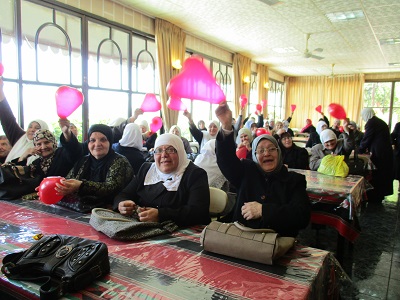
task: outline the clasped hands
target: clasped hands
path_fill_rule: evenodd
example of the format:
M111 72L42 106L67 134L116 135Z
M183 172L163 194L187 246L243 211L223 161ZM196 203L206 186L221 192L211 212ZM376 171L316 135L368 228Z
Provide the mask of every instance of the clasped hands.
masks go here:
M126 200L119 203L118 208L119 212L123 215L129 216L133 215L136 210L137 213L140 221L143 222L158 222L158 209L154 208L146 207L139 207L136 203L131 200Z
M244 203L241 209L241 212L244 219L248 220L261 218L262 214L262 204L254 201L255 202L248 202Z

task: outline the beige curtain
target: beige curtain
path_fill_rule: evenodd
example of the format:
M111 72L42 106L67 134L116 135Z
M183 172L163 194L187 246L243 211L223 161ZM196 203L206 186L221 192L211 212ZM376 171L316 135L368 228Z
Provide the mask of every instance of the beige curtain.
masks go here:
M360 115L363 101L362 97L364 81L364 74L357 74L353 75L337 75L333 78L323 76L313 77L291 77L285 78L286 92L286 115L290 115L290 105L295 103L297 107L291 122L291 127L301 129L305 124L305 119L310 118L315 125L321 116L315 109L318 105L322 105L322 111L328 118L331 125L335 118L330 116L328 112L328 105L332 103L340 104L346 112L348 118L358 123L361 123Z
M239 54L234 55L233 65L234 87L234 101L233 99L234 105L234 116L238 116L240 112L240 97L243 93L249 98L250 88L250 83L244 83L244 79L246 76L251 77L251 59ZM246 115L247 111L243 111L243 115Z
M179 111L170 110L167 106L168 96L166 88L170 79L179 73L179 70L175 70L172 66L172 62L178 59L183 63L185 56L185 50L186 34L178 27L162 19L156 19L155 26L155 37L157 49L157 55L160 78L160 97L162 107L163 123L164 127L167 133L171 126L176 125L178 118Z
M265 83L269 83L269 77L268 68L267 66L258 64L257 67L258 81L257 86L258 84L258 94L259 104L263 99L267 100L267 104L268 102L268 91L269 90L264 87ZM268 111L266 106L263 111L264 116L268 116Z

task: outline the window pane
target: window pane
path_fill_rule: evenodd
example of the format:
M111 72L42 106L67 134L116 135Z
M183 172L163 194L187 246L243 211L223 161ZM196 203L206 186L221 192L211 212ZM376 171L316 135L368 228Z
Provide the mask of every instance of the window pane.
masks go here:
M369 107L373 109L377 117L378 117L385 121L388 125L391 118L390 113L390 102L392 90L392 82L369 82L364 84L364 107ZM362 128L365 126L365 122L362 122Z
M4 93L9 104L16 119L18 123L20 123L18 117L18 85L12 82L4 82ZM0 127L0 135L4 135L4 132L1 125Z

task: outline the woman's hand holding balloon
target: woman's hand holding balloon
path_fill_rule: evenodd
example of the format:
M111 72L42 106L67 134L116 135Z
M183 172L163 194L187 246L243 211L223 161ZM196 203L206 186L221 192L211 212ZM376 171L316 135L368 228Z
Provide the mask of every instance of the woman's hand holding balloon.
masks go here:
M70 126L70 121L67 119L59 119L59 125L67 142L71 139L72 131L71 133Z
M61 183L56 183L56 185L55 189L59 195L65 195L72 194L78 191L82 183L82 181L74 179L63 179L59 182Z
M232 130L232 112L226 102L224 101L225 102L221 102L215 111L215 113L222 125L222 129L229 130L229 131Z
M131 123L135 122L138 117L143 114L143 110L139 108L138 108L134 111L134 115L129 118L129 122Z

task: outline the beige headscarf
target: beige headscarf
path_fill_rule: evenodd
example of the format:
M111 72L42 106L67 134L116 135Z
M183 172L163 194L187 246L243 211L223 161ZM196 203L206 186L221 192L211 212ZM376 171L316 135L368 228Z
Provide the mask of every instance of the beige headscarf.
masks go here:
M174 172L167 174L164 173L159 170L156 163L154 162L149 169L147 173L144 181L144 185L152 185L157 183L161 181L168 191L177 191L182 177L186 169L190 162L185 151L183 143L181 138L173 134L167 133L161 135L156 139L154 148L156 149L160 146L165 145L170 145L176 149L179 159L178 167Z

